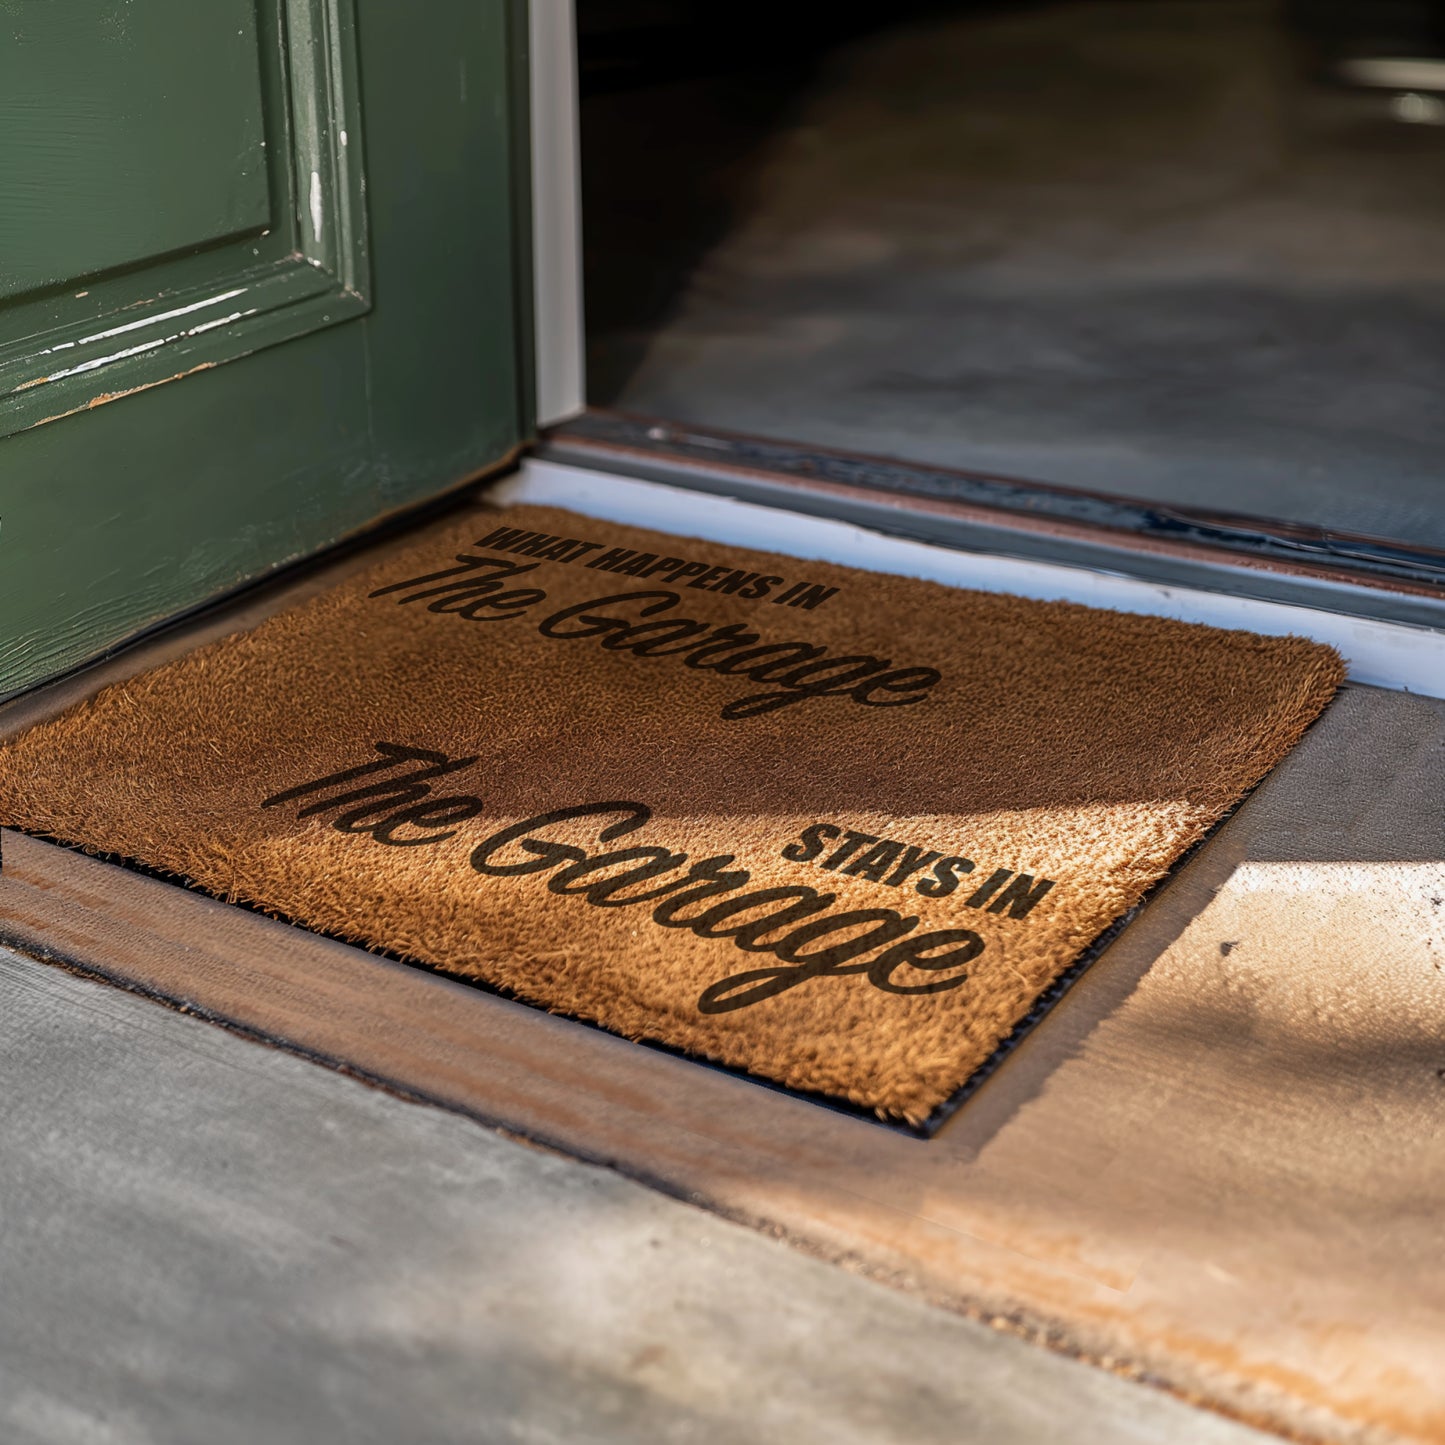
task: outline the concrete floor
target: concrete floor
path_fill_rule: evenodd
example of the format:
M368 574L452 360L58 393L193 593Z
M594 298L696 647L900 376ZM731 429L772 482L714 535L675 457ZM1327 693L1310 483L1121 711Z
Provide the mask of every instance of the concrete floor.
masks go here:
M318 1055L652 1181L838 1257L859 1258L917 1291L1035 1322L1095 1358L1116 1358L1299 1438L1345 1444L1445 1441L1445 1293L1440 1116L1445 1006L1439 926L1445 893L1445 700L1348 685L1304 740L934 1138L924 1143L54 846L6 833L0 932ZM134 1337L164 1406L234 1344L239 1370L207 1396L219 1414L251 1423L254 1381L288 1399L291 1355L367 1404L371 1373L429 1429L431 1399L379 1345L490 1379L514 1334L573 1392L572 1358L596 1317L550 1288L552 1268L585 1280L587 1258L615 1256L610 1209L582 1210L561 1254L531 1232L556 1213L526 1179L488 1192L452 1182L457 1139L497 1142L463 1121L379 1100L399 1135L325 1102L366 1093L347 1079L306 1084L306 1069L129 996L12 958L0 971L0 1321L0 1397L104 1398L94 1411L115 1413L138 1388L113 1342ZM835 1308L812 1286L758 1308L724 1284L709 1306L718 1324L785 1356L792 1384L823 1429L838 1425L817 1398L833 1389L846 1419L911 1423L896 1375L867 1375L866 1339L822 1332L819 1355L782 1344ZM315 575L4 709L0 734L323 587ZM996 1401L993 1358L962 1344L944 1362L921 1355L909 1381L950 1401ZM619 1309L693 1296L715 1247L687 1234ZM399 1335L337 1334L336 1310L413 1291L429 1303ZM1018 1427L1042 1439L1077 1407L1042 1375L1020 1386L1001 1364L1004 1397L1021 1392L1042 1410ZM535 1427L531 1397L481 1419L493 1439ZM867 1289L844 1312L871 1339L892 1329ZM642 1351L674 1331L711 1349L683 1315L627 1334ZM733 1420L765 1439L772 1425L740 1391ZM299 1419L333 1407L295 1385ZM765 1240L757 1278L789 1266ZM661 1430L675 1397L638 1406ZM465 1262L488 1232L496 1266ZM1093 1438L1125 1431L1106 1409ZM550 1158L568 1178L608 1177ZM414 1233L464 1252L428 1254ZM462 1232L458 1190L477 1206Z
M518 1144L444 1111L414 1104L125 993L0 949L0 1436L10 1445L320 1445L324 1442L528 1442L653 1442L924 1445L1250 1445L1263 1435L900 1294L601 1170Z
M593 96L583 104L592 402L684 422L1445 546L1439 459L1445 444L1444 128L1393 121L1381 101L1306 83L1270 0L1090 0L958 11L884 28L820 57L814 70L740 72Z
M317 1066L0 948L0 1440L18 1445L269 1442L880 1442L1264 1445L1258 1433L943 1311L597 1168L513 1142L456 1115L409 1103ZM818 1186L883 1203L863 1220L903 1219L970 1291L1049 1272L1049 1317L1077 1325L1105 1289L1135 1342L1094 1351L1140 1360L1139 1337L1298 1391L1306 1439L1441 1439L1439 1098L1442 989L1438 952L1445 703L1349 687L1303 743L905 1173L881 1130L861 1153L816 1159L859 1125L729 1079L710 1083L758 1095L726 1120L808 1115L788 1158L799 1174L774 1200ZM684 1197L726 1198L748 1218L773 1216L670 1174ZM693 1130L689 1143L721 1157L728 1137ZM599 1116L609 1107L606 1064L595 1072ZM631 1166L661 1178L645 1149ZM633 1047L584 1030L588 1043Z

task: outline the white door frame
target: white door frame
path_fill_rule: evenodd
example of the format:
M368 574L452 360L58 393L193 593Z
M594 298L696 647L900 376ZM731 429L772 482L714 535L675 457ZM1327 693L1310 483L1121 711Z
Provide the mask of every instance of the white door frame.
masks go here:
M579 413L585 405L577 55L574 0L530 0L529 27L535 383L537 426L551 426Z

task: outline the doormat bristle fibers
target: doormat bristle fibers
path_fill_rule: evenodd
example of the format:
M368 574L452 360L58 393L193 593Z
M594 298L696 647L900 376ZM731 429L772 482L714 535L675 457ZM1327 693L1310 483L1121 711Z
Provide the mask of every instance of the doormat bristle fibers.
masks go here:
M521 507L453 519L315 599L99 694L0 749L0 822L187 877L214 894L510 992L543 1007L917 1125L962 1085L1072 961L1290 749L1343 679L1339 656L1320 644L942 586L620 526L549 508Z

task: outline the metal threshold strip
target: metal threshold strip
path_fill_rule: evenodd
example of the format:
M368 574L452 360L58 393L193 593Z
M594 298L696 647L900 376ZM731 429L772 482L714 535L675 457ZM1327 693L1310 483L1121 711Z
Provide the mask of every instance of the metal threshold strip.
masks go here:
M496 503L533 503L567 508L591 516L720 542L850 565L962 587L1148 614L1273 635L1298 635L1329 643L1341 651L1353 682L1430 696L1445 696L1445 597L1289 573L1223 560L1137 552L1090 536L1015 530L991 518L961 517L950 507L907 509L854 488L801 489L762 475L685 467L664 458L642 465L635 456L604 455L576 444L564 432L487 493Z
M605 411L591 411L548 432L538 453L540 458L862 525L873 530L961 550L1089 568L1169 586L1185 586L1429 628L1445 628L1445 552L1285 523L1176 507L1153 506L1121 497L744 436Z

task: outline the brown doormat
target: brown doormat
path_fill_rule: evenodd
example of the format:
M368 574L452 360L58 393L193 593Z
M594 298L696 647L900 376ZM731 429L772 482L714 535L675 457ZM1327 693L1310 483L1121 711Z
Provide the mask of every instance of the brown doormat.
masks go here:
M1295 744L1343 678L1339 656L1325 645L941 586L613 525L552 508L521 507L436 526L405 551L302 605L98 695L0 749L0 821L161 869L308 926L501 988L544 1007L918 1125L965 1083L1072 962Z

